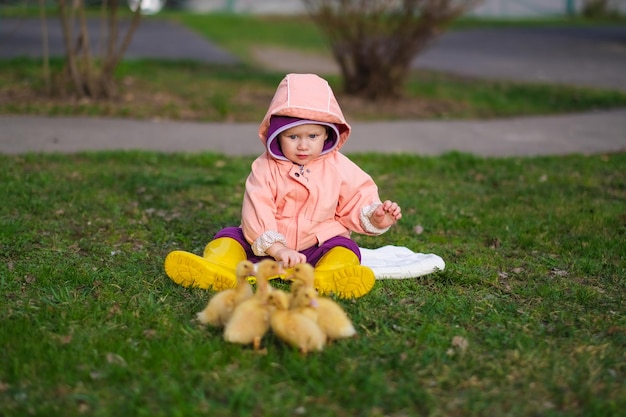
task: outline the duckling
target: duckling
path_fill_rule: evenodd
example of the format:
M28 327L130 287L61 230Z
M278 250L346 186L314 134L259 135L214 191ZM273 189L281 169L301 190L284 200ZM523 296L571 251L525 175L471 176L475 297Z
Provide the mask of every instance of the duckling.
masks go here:
M306 354L311 351L322 351L326 340L326 336L315 322L305 315L289 309L288 294L281 290L275 290L268 296L268 303L273 307L270 320L271 328L274 333L279 339L293 347L298 348L302 354Z
M277 262L273 260L267 259L260 262L257 266L257 290L253 296L242 302L236 307L230 319L225 327L223 336L226 341L232 343L236 343L245 345L252 344L255 350L260 350L261 340L270 328L270 313L267 301L269 295L271 291L271 287L268 282L268 277L274 276L280 273L280 268Z
M318 324L329 340L333 340L353 337L356 333L356 329L347 314L340 305L333 300L327 297L317 296L316 299L317 306L314 310L315 313L311 313L307 305L312 297L314 274L314 268L308 264L300 264L294 268L292 285L298 283L295 288L291 305L292 308L305 308L309 316L316 313Z
M305 315L316 322L318 319L318 312L317 308L319 307L317 291L313 288L306 287L297 288L297 292L288 294L289 304L289 309Z
M314 270L313 266L307 263L301 263L294 266L291 275L287 278L291 283L291 293L295 295L299 289L304 288L314 288Z
M253 295L253 290L248 280L249 277L254 275L254 264L247 260L239 262L236 268L237 284L236 288L227 289L219 292L212 297L206 306L201 312L197 313L197 318L200 323L210 325L216 327L224 327L232 315L236 306Z

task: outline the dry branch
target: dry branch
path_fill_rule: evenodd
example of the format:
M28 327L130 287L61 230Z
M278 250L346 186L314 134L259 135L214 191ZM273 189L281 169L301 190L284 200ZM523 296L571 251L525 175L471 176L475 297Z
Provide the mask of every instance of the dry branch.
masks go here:
M59 13L63 34L66 62L66 70L69 74L74 93L79 97L100 98L110 98L116 95L116 86L114 80L114 73L117 66L123 57L141 20L141 0L135 12L122 42L118 48L118 36L119 20L117 12L118 0L104 1L102 9L108 24L106 27L109 31L106 35L107 43L99 59L94 59L91 49L90 36L87 23L84 0L74 0L74 4L69 6L65 0L58 0ZM78 15L78 36L74 37L75 15ZM63 85L57 86L59 91L64 89L65 77L60 77L58 82ZM105 37L102 33L101 39Z
M303 0L309 15L327 37L334 57L340 68L344 82L344 89L346 93L365 97L374 100L396 97L400 95L414 59L421 52L443 31L450 22L476 6L482 0Z

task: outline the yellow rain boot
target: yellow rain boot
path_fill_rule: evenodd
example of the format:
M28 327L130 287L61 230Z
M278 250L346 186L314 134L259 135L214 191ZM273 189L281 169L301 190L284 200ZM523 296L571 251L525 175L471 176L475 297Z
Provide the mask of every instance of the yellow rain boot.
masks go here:
M184 251L173 251L168 254L164 263L166 274L176 283L186 287L195 287L219 291L235 287L237 282L235 272L237 264L241 261L247 259L244 249L237 241L231 238L224 237L210 241L205 248L203 257Z
M203 256L205 257L203 258L210 258L215 250L211 247L211 243L209 243L205 248ZM287 276L286 275L285 273L280 273L282 274L266 278L269 280L279 279L283 279ZM256 284L256 278L255 276L251 276L249 277L248 278L248 282L253 285ZM245 253L244 251L244 256L246 256Z
M320 259L314 269L315 275L314 285L320 294L326 294L333 293L342 298L357 298L362 296L369 292L373 287L375 282L375 277L373 272L370 268L360 265L357 255L349 249L337 246L333 248Z

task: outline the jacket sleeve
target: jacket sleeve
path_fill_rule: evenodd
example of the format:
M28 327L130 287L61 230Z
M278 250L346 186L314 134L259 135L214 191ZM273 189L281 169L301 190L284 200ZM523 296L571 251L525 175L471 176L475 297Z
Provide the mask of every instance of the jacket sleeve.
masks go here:
M369 220L370 216L377 207L382 204L379 195L377 186L371 176L342 154L337 153L337 156L340 160L342 179L340 194L337 210L336 219L339 222L345 227L357 233L369 235L378 235L383 233L389 228L379 229L373 226Z
M242 207L242 229L245 237L252 247L254 253L259 256L266 256L265 250L277 242L286 243L285 237L279 233L276 221L276 194L274 173L270 166L270 160L263 155L253 162L250 173L246 181L244 197Z

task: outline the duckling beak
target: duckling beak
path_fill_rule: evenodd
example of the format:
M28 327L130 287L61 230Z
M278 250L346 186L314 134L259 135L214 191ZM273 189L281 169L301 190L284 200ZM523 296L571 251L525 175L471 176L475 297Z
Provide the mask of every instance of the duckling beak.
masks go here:
M314 308L318 308L319 304L317 300L318 299L312 299L310 302L310 306Z

